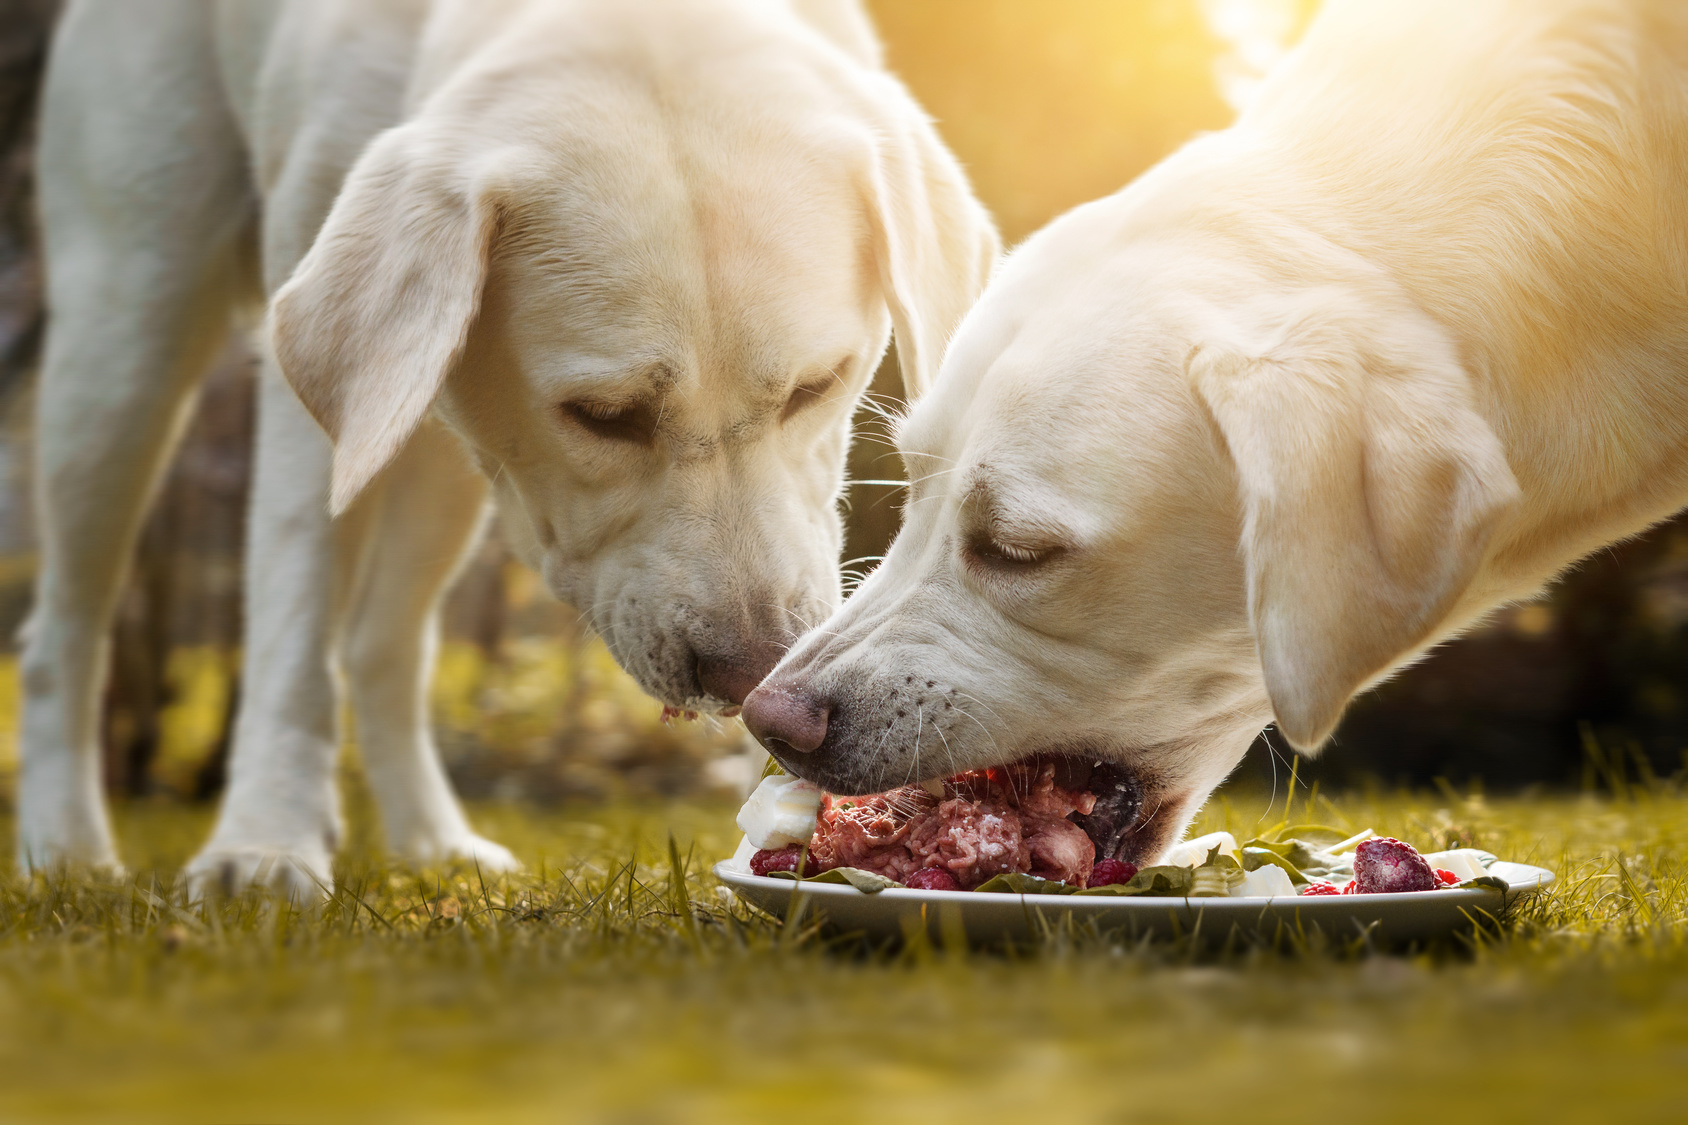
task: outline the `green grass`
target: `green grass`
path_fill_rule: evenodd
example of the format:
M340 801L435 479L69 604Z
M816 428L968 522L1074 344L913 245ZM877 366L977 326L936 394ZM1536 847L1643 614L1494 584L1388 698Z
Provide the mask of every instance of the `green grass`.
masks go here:
M1199 950L1173 945L1135 947L1070 935L1008 954L936 949L876 950L783 931L728 903L704 869L733 845L732 808L718 803L536 811L482 806L478 825L526 858L528 874L484 883L471 872L421 874L388 866L354 839L334 901L305 915L253 898L192 910L168 886L207 826L206 813L160 804L119 810L130 882L0 880L0 1120L407 1121L1134 1121L1688 1120L1688 798L1657 784L1616 796L1480 800L1365 793L1317 803L1318 819L1394 833L1427 845L1466 841L1559 870L1563 879L1492 940L1389 956L1352 948ZM1234 794L1216 799L1196 828L1253 829L1265 801ZM683 899L673 879L669 832L686 866Z

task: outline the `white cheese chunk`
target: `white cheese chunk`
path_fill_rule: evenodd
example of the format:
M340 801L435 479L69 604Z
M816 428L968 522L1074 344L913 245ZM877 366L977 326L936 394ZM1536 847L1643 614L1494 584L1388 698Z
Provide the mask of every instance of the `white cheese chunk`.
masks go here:
M759 849L747 836L742 838L735 853L727 863L730 868L737 871L750 872L750 860Z
M823 793L819 787L807 781L787 775L774 775L763 779L740 810L736 822L756 849L776 849L796 844L807 844L812 837Z
M1202 864L1216 845L1220 848L1220 854L1230 856L1241 863L1241 852L1232 833L1221 831L1202 836L1173 846L1162 859L1161 864L1193 867Z
M1231 897L1266 897L1295 896L1297 892L1289 875L1281 868L1272 864L1266 864L1254 870L1246 873L1243 882L1229 891Z
M1456 849L1447 851L1426 854L1424 857L1432 868L1451 871L1463 881L1488 874L1481 861L1482 853L1476 849Z

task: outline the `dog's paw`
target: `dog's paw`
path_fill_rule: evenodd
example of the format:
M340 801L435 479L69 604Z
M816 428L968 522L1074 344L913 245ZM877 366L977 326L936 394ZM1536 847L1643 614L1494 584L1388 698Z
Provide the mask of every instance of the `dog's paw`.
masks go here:
M74 873L90 876L101 882L123 882L129 878L129 870L111 853L103 853L90 858L72 854L60 853L37 846L28 849L20 848L17 858L18 869L25 875L52 880Z
M91 873L102 879L122 880L127 874L108 835L103 832L78 832L54 831L52 827L26 821L19 829L17 860L19 870L27 874L51 877L56 873L71 871Z
M485 874L518 872L523 866L508 849L497 843L470 832L445 840L413 845L405 849L407 860L425 866L458 864L475 868Z
M333 892L332 857L325 847L298 847L290 848L256 845L220 845L213 843L192 860L184 872L191 899L198 901L210 897L236 895L252 887L263 888L300 905L314 905L325 901Z

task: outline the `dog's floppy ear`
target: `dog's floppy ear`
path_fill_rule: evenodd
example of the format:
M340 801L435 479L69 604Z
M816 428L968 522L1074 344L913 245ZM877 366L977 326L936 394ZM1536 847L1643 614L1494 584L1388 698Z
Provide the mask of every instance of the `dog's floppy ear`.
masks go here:
M1517 501L1519 490L1496 435L1475 409L1472 384L1441 329L1415 309L1342 309L1346 299L1318 295L1300 301L1252 346L1203 346L1189 359L1196 390L1216 420L1237 470L1243 508L1243 542L1252 625L1278 727L1296 748L1313 753L1333 732L1351 695L1406 657L1442 622L1481 564L1496 526Z
M906 399L913 400L930 388L950 338L989 280L1002 246L989 215L973 195L962 168L939 139L929 120L912 108L897 115L889 133L876 141L868 208L881 284L889 306Z
M270 331L277 362L302 402L335 442L330 507L338 515L395 456L427 413L459 355L479 306L498 219L497 193L489 186L488 163L466 163L412 122L380 135L356 162L313 245L272 303Z

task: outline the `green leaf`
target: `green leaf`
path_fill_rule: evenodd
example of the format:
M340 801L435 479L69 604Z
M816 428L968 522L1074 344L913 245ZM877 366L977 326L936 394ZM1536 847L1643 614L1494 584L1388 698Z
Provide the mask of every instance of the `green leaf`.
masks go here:
M1245 872L1252 872L1266 865L1279 866L1296 883L1305 883L1310 881L1301 871L1299 867L1276 849L1280 847L1287 851L1288 845L1259 846L1258 844L1249 844L1242 847L1243 862L1242 867Z
M1456 889L1467 889L1478 888L1498 890L1503 892L1510 891L1510 884L1497 876L1485 875L1466 880L1456 885Z
M769 877L782 878L805 883L836 884L848 885L866 894L875 894L886 889L901 887L901 883L878 874L851 867L841 867L830 869L816 876L800 880L793 871L776 871L768 873Z
M1074 893L1085 895L1138 896L1161 897L1187 897L1195 881L1195 869L1177 865L1161 865L1142 868L1128 883L1079 890Z
M1080 889L1059 881L1049 880L1023 873L1007 873L997 875L975 889L976 892L1048 895L1064 895L1080 893Z
M1349 876L1353 871L1353 853L1334 855L1324 850L1316 840L1285 836L1274 839L1254 839L1242 845L1247 870L1254 870L1265 857L1250 866L1248 862L1251 851L1275 855L1284 861L1279 866L1288 865L1286 869L1297 882L1305 882L1328 878L1334 875ZM1318 839L1323 839L1335 830L1317 831ZM1339 843L1351 837L1345 836L1333 842ZM1319 826L1306 826L1318 830Z
M1229 891L1243 881L1244 871L1234 858L1227 855L1220 855L1217 846L1209 855L1207 861L1193 870L1192 884L1187 892L1188 897L1228 897Z

